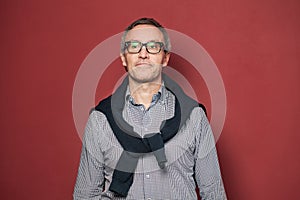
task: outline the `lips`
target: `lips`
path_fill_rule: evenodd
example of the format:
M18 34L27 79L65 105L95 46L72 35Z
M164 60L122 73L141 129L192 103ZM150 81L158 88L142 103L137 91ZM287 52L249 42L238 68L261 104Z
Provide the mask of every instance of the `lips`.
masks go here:
M151 64L149 63L137 63L136 66L149 65Z

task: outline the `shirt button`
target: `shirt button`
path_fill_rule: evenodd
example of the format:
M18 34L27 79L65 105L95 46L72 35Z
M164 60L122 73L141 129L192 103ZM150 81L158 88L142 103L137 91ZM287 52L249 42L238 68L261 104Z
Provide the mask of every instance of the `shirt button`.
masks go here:
M147 198L147 200L151 200L151 198Z
M150 177L149 173L148 175L147 173L146 178L149 179Z

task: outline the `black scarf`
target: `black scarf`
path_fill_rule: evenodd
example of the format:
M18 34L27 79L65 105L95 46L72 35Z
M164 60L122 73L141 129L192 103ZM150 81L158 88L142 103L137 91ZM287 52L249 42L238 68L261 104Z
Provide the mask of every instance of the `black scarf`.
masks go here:
M160 129L160 133L154 133L145 135L143 139L142 137L133 131L133 127L131 126L123 119L122 114L125 102L125 96L128 83L128 77L125 78L123 82L114 94L103 100L95 107L95 110L102 112L106 117L118 141L124 149L114 171L109 190L122 197L126 197L133 182L134 173L136 168L139 157L144 154L152 152L156 158L157 161L160 168L163 169L167 161L164 149L164 143L168 142L171 138L175 136L182 126L185 123L194 107L199 106L203 108L206 112L204 105L198 103L186 95L182 90L175 82L165 75L163 75L163 78L166 89L173 93L175 97L175 112L174 117L163 122Z

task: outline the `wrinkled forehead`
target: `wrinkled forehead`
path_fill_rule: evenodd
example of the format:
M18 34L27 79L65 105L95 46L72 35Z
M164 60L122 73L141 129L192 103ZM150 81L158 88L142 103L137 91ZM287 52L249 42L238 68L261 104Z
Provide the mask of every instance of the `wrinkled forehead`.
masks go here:
M157 27L150 25L138 25L128 32L125 38L125 42L126 41L136 40L141 42L156 41L163 42L164 40L164 38L162 32Z

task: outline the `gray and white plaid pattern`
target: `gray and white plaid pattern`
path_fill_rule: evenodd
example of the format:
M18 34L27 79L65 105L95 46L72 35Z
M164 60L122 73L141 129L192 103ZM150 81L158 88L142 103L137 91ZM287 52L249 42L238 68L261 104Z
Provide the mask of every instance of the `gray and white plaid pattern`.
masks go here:
M94 110L90 115L85 130L79 169L73 195L74 200L125 199L136 199L134 200L151 199L155 200L162 199L198 199L195 190L197 185L200 189L200 193L202 200L225 200L226 196L220 172L216 149L213 135L209 124L204 112L201 108L197 107L191 113L190 117L175 137L165 144L165 150L168 161L167 165L165 169L160 169L153 154L146 154L140 158L135 173L133 183L126 198L116 197L108 189L111 182L114 169L123 150L113 133L104 114ZM122 114L124 118L134 129L134 131L142 136L149 133L159 132L162 121L173 117L175 105L175 98L173 94L162 87L159 94L153 100L152 104L148 110L145 110L142 105L136 105L131 102L126 94L126 103Z

